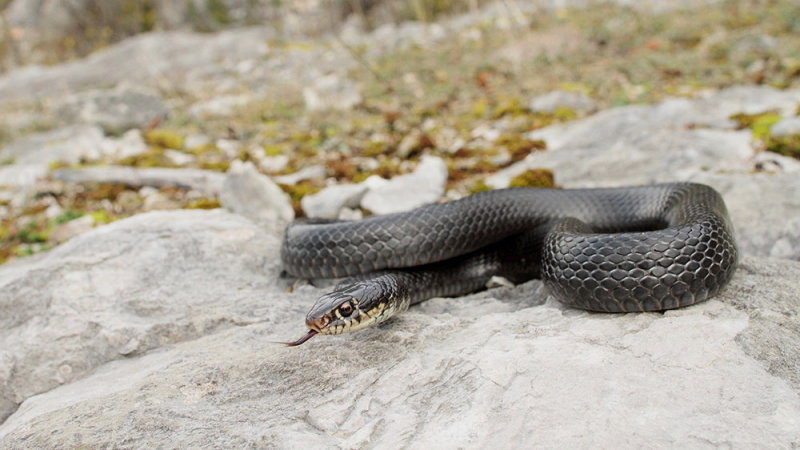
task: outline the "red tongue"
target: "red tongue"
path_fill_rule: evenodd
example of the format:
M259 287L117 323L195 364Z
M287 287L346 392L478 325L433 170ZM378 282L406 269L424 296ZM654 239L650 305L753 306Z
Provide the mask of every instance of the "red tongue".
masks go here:
M297 346L304 343L305 342L317 334L318 334L318 331L314 330L309 330L308 333L295 341L291 342L279 342L287 346Z

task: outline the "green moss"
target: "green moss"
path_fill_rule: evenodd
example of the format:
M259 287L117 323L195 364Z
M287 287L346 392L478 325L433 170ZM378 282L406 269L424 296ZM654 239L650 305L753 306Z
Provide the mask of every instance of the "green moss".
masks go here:
M521 160L531 152L546 149L546 143L542 140L533 140L525 138L524 135L518 134L506 134L497 139L496 143L507 148L511 155L511 159L510 163L516 162Z
M578 114L573 109L563 106L559 106L552 114L554 118L558 121L567 121L572 120L578 117Z
M226 172L229 168L231 162L227 160L218 159L214 160L205 160L198 162L198 167L202 169L222 172Z
M389 152L391 147L390 147L389 143L381 141L371 140L366 145L361 152L362 156L369 157L376 157L385 154Z
M269 157L273 157L281 155L284 153L284 148L279 145L269 144L265 144L263 147L265 155Z
M766 139L766 150L795 158L800 159L800 135L792 135L780 137L773 137L771 136Z
M101 210L97 210L88 214L92 216L96 224L103 224L112 222L114 219L109 216L108 212Z
M1 160L0 161L0 166L2 166L14 164L15 160L15 158L11 157Z
M499 118L508 115L513 116L517 116L528 113L528 109L522 103L518 98L509 98L500 101L494 108L492 114L494 118Z
M231 23L231 18L228 12L227 6L223 0L207 0L207 9L210 16L217 24L222 25L226 25Z
M555 187L553 170L548 169L530 169L512 178L509 184L510 187L534 187L551 188Z
M48 165L48 170L53 171L70 167L70 165L61 161L51 161Z
M738 129L749 128L752 130L754 139L764 139L768 137L771 126L781 120L781 116L779 113L772 111L762 113L752 114L738 113L729 117L738 123Z
M486 184L484 180L481 179L476 181L468 188L469 193L472 194L487 191L493 189L488 185Z
M152 146L163 148L177 149L178 150L182 149L184 145L184 137L171 130L159 129L153 129L145 132L144 135L144 139L146 143Z
M66 210L61 214L54 219L53 222L56 226L57 225L68 222L81 217L86 214L84 212L72 210Z
M116 164L136 167L178 167L171 159L164 154L163 148L159 147L154 147L145 153L129 156L120 160Z
M482 97L472 102L470 114L471 112L472 116L479 118L484 117L488 113L489 109L489 103L487 99Z
M46 242L48 238L47 233L42 230L43 227L38 222L30 222L19 230L16 234L16 238L23 243L41 243Z
M294 210L297 216L302 216L303 212L300 203L302 198L308 195L314 194L320 190L320 187L307 180L305 180L293 185L279 184L280 188L289 195Z
M221 204L219 200L215 198L200 198L189 203L183 208L188 209L213 209L220 208Z

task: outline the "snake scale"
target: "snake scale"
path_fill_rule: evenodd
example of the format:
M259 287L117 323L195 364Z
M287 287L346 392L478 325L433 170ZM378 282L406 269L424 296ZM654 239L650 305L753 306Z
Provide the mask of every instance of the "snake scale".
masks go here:
M612 312L661 311L690 305L713 297L732 277L738 257L732 226L722 196L709 186L692 183L673 183L631 187L578 189L511 188L479 193L454 201L425 206L411 211L372 217L356 221L333 221L320 223L296 221L287 228L281 254L286 273L299 278L352 277L319 299L307 316L308 334L290 345L296 345L319 333L334 334L360 329L382 321L429 297L459 295L483 288L492 276L504 276L515 283L540 276L551 293L564 304L591 311Z

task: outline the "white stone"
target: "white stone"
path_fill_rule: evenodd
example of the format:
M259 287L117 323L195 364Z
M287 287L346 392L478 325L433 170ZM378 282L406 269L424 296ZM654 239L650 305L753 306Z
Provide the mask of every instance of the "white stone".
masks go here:
M268 172L277 172L281 171L287 167L290 160L287 155L278 155L270 157L266 156L258 159L259 166L263 171Z
M783 137L791 135L800 135L800 117L791 117L787 118L784 118L778 122L773 125L770 129L770 133L774 136L779 137Z
M385 214L409 210L427 204L436 202L443 196L448 174L445 162L441 158L425 155L418 166L412 173L395 177L385 184L371 189L364 196L361 202L362 207L376 214Z
M203 134L193 133L186 136L184 142L184 147L189 150L199 148L207 145L211 143L211 138Z
M240 141L233 139L218 139L215 144L217 148L225 154L229 158L235 158L239 153L242 147L242 145Z
M191 163L195 161L195 156L176 150L168 149L164 151L164 155L173 163L179 166L183 166Z
M257 223L278 227L294 219L294 213L289 196L281 190L279 186L268 177L258 172L251 162L234 161L227 172L220 196L221 203L228 210L246 217Z
M276 176L272 177L275 182L283 184L292 185L297 184L298 182L306 180L323 179L326 173L325 167L321 165L310 165L290 174Z
M338 218L343 208L353 208L357 207L368 188L364 183L356 184L335 185L329 186L314 194L308 195L302 198L301 202L301 206L307 217L314 218L326 218L333 219Z

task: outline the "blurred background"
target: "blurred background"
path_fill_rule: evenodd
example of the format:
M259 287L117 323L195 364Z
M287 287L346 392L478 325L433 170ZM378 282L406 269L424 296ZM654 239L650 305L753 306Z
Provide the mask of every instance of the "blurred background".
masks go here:
M0 262L40 252L90 228L151 209L219 208L224 174L233 166L268 176L287 194L294 216L354 218L393 211L391 197L366 202L364 192L404 174L416 174L410 186L421 189L420 203L506 186L560 186L560 173L552 166L534 167L529 156L553 145L534 132L582 120L606 109L635 104L656 104L668 98L700 99L734 86L770 87L770 94L797 87L800 82L800 3L790 0L643 1L541 0L297 0L2 0L0 9ZM799 111L747 107L762 94L754 94L724 116L724 128L747 131L757 152L768 151L790 158L800 157L800 130L772 136L773 125ZM719 126L718 110L683 127ZM318 196L326 187L359 185L349 191ZM656 176L632 181L660 181ZM523 169L506 170L527 161Z

